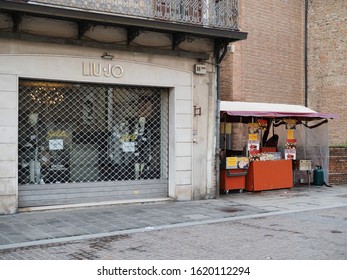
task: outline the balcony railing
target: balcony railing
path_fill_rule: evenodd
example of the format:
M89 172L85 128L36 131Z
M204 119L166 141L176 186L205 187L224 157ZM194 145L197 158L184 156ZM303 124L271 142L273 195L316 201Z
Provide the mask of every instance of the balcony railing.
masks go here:
M58 7L102 13L114 14L126 16L144 18L150 20L162 20L175 23L186 24L200 25L204 27L233 30L239 30L238 17L239 13L238 6L238 0L37 0L28 2L33 4L48 5Z

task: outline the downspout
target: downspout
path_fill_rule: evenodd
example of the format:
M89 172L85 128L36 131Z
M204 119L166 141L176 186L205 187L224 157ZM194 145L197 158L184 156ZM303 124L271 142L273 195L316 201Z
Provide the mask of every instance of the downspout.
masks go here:
M308 107L308 0L305 0L305 32L304 59L305 63L304 68L304 77L305 89L304 98L305 106Z
M215 160L216 168L215 167L216 173L216 198L218 199L220 195L220 137L220 103L221 99L220 88L220 64L224 58L228 51L228 46L230 42L233 42L233 40L220 40L216 39L214 43L214 53L216 68L216 76L217 74L216 80L217 86L216 84L217 94L216 98L217 103L216 110L216 129L215 127L216 135L216 156ZM236 22L237 27L235 30L239 31L239 12L238 3L236 0L236 5L233 10L234 14L236 11L237 18ZM222 49L224 51L221 53Z
M216 153L215 151L216 156L215 160L216 168L216 199L218 199L220 195L220 95L221 97L220 90L220 64L225 56L228 50L228 43L224 42L223 45L224 49L222 54L220 54L221 50L221 42L216 41L218 42L215 42L215 55L216 73L217 77L216 78L216 84L217 94L216 98L217 103L216 110L216 129L215 127L216 135Z
M305 107L308 107L308 0L305 0L305 16L304 37L305 35L304 42L304 81L305 85L304 94L304 103ZM305 138L304 151L304 155L306 158L307 154L307 132L305 128L305 133L304 140ZM308 123L306 120L305 122L306 126Z

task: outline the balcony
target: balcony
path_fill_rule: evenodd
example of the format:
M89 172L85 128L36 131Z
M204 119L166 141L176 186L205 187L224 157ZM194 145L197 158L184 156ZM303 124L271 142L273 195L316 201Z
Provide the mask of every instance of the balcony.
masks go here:
M115 15L121 15L125 17L133 17L156 21L165 21L178 24L193 25L201 26L209 28L238 31L239 27L238 22L238 0L97 0L37 0L33 1L21 1L33 4L64 8L82 11Z
M225 51L229 43L246 39L248 33L239 31L238 20L238 0L93 0L9 0L0 2L0 21L2 18L4 27L0 31L0 37L10 39L73 45L117 50L133 52L140 52L189 57L205 60L210 57L211 48L205 47L206 50L188 49L179 48L185 42L199 38L214 44L213 49L215 55L221 50ZM146 33L166 35L162 38L169 38L170 42L162 48L136 44L134 40ZM111 36L121 36L116 43L95 39L90 40L88 36L95 30L97 26L113 32ZM38 31L30 30L33 26L25 27L35 18L43 25L49 22L51 31L41 32L41 27L36 27ZM64 35L56 31L66 29L72 32Z

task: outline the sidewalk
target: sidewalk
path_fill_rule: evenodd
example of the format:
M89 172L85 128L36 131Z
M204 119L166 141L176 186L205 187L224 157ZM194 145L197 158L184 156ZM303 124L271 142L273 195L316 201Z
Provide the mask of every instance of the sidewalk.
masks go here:
M347 185L330 187L321 186L304 186L288 189L258 192L229 193L228 195L221 195L219 199L178 202L171 201L104 206L57 210L26 212L10 215L0 216L0 249L16 248L26 246L62 242L124 234L203 224L243 219L313 210L347 206Z

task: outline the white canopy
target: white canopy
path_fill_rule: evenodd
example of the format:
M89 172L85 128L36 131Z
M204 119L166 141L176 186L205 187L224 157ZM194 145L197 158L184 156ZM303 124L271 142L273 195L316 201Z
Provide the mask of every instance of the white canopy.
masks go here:
M266 117L270 117L274 118L279 117L299 117L304 118L319 119L336 118L336 115L332 114L325 114L319 113L315 111L304 106L298 105L285 104L267 103L244 102L224 101L220 101L220 112L227 112L228 115L235 116L243 116Z

